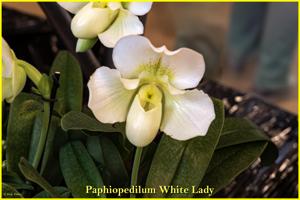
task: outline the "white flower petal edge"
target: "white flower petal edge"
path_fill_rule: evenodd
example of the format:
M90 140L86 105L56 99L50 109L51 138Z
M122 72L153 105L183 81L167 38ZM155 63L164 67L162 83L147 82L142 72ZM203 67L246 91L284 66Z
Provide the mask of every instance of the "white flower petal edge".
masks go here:
M191 49L185 48L180 48L174 52L166 51L164 51L164 54L162 58L162 65L167 67L168 68L173 72L173 77L171 81L170 79L171 84L177 88L178 89L182 89L195 88L199 83L202 78L205 71L205 63L202 55L195 51Z
M76 14L81 8L85 6L88 2L81 2L83 3L75 2L57 2L59 5L68 11L74 14Z
M2 38L2 77L9 78L12 76L13 66L14 68L15 63L14 56L9 46L6 41Z
M155 47L153 47L148 39L142 36L128 36L119 40L114 48L112 56L115 67L119 70L123 77L128 78L137 78L138 76L137 68L141 65L150 64L150 62L156 62L160 58L160 54L155 51Z
M132 99L133 98L134 90L127 90L124 86L120 79L121 77L120 73L116 70L105 67L99 67L94 73L91 77L88 83L89 95L89 99L88 106L92 111L96 118L100 121L104 123L109 123L122 122L126 120L127 113Z
M143 34L144 30L143 24L142 23L137 16L134 15L130 12L126 10L122 9L120 9L117 17L111 26L104 32L98 35L99 38L103 45L107 47L112 48L116 45L117 41L126 36L133 35Z
M161 65L161 66L169 69L172 71L172 75L169 80L172 85L176 88L180 90L184 89L193 88L197 86L203 76L205 69L205 63L202 55L195 51L187 48L181 48L174 51L170 51L164 46L158 48L154 47L148 39L142 36L129 36L123 38L119 40L114 49L113 54L113 60L116 67L119 70L123 77L130 78L136 78L139 72L137 69L144 65L155 65L159 60Z
M146 14L150 11L152 6L152 2L129 2L127 8L127 9L135 15L141 16Z
M147 145L151 143L157 134L158 132L161 120L162 112L162 106L161 102L154 108L146 112L140 104L140 101L138 97L138 95L136 95L132 104L129 111L126 122L126 135L129 141L136 146L141 147L147 146Z
M215 117L214 106L212 101L207 94L201 91L195 89L193 90L187 91L183 94L175 95L165 94L165 100L164 115L161 127L162 131L171 137L177 140L187 140L197 136L205 136L211 123Z
M93 6L93 2L91 2L86 5L76 14L72 20L71 24L71 28L72 32L77 38L81 38L86 39L96 38L98 34L104 31L109 27L116 17L118 13L118 10L113 10L108 7L104 8L95 7Z

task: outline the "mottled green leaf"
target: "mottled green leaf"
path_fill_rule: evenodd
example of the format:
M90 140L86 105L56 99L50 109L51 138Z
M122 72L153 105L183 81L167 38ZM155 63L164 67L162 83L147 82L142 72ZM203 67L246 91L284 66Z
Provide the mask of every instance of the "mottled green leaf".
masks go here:
M276 147L262 131L254 124L250 121L246 119L240 118L226 118L224 124L224 125L221 136L219 142L217 146L217 149L219 149L230 146L240 144L251 142L265 141L269 141L267 146L261 156L262 162L263 164L268 165L273 164L276 159L278 155L278 151Z
M102 123L86 114L81 112L71 111L63 116L61 121L62 127L65 131L72 130L84 130L94 132L123 132L124 130L124 125L119 123L120 124L106 124Z
M37 184L45 190L52 196L50 197L60 197L60 196L54 189L39 173L32 165L30 165L26 159L22 157L18 165L20 169L20 170L26 179L31 181Z
M226 118L224 122L224 126L222 132L217 148L218 149L238 144L256 141L265 141L269 139L253 124L253 123L246 119L240 118Z
M56 57L52 65L51 74L53 74L56 72L60 72L59 85L56 95L56 102L54 106L54 110L61 115L62 115L72 110L77 111L81 111L82 106L83 88L83 81L82 74L80 66L78 62L71 54L66 51L61 51Z
M24 93L19 94L11 105L8 124L7 137L7 149L6 154L8 171L12 171L17 173L21 176L18 166L21 157L28 157L30 147L31 143L31 138L34 126L36 116L42 111L43 107L38 97L30 94Z
M251 142L238 145L235 145L220 149L216 150L213 156L208 169L201 183L200 187L204 188L208 185L209 187L214 188L214 194L228 184L238 175L250 166L261 154L265 148L268 142L266 141L260 141L256 142ZM208 195L203 194L199 197L204 197Z
M206 136L202 137L197 137L183 142L172 139L168 136L163 136L160 142L153 159L146 184L147 187L152 187L156 188L157 192L156 194L147 194L146 197L190 197L194 195L192 193L184 194L161 194L159 186L166 186L171 185L185 187L190 187L193 185L199 185L204 175L219 139L224 121L224 110L222 102L218 100L214 100L216 117L210 127Z
M64 179L67 185L71 192L73 197L79 198L92 197L98 197L96 194L90 193L86 193L86 186L99 187L103 187L103 181L101 176L93 160L88 153L88 152L82 143L78 141L73 141L75 142L70 142L61 148L59 156L60 164ZM105 197L105 195L103 194L99 196L100 197Z
M117 148L111 140L103 136L94 136L92 137L88 137L87 142L87 148L90 154L94 159L95 161L101 165L102 173L106 185L111 185L115 187L119 186L117 187L125 186L128 181L129 183L128 176L124 163L120 154Z

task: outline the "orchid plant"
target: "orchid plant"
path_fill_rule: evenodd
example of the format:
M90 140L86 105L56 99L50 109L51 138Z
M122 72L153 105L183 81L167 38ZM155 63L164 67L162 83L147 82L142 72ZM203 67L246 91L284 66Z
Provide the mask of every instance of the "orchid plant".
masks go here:
M89 96L86 108L83 96L84 87L81 67L76 59L66 51L60 52L55 59L48 75L40 73L34 66L17 57L6 42L2 39L2 85L4 106L9 107L9 116L4 122L3 175L3 197L76 197L80 198L95 197L137 197L135 193L122 193L120 189L142 186L157 189L155 194L137 194L144 197L207 197L214 194L231 182L233 178L246 169L260 157L263 163L271 164L276 157L276 149L266 136L247 120L236 118L225 118L222 101L210 97L197 87L205 72L205 62L201 54L189 48L183 48L173 51L168 50L165 46L155 48L147 38L139 35L143 33L143 26L137 16L146 14L151 8L152 3L125 3L111 2L101 3L97 2L75 3L58 3L75 15L71 24L72 33L78 38L77 51L84 51L91 47L98 37L105 46L114 47L112 57L114 66L101 66L91 76L87 84ZM172 186L197 189L204 187L213 187L210 194L202 194L191 192L184 193L160 192L159 186ZM115 187L119 193L101 193L98 188ZM31 80L32 89L23 91L26 80ZM131 178L127 175L131 172Z
M116 2L88 2L84 3L58 2L62 7L75 15L71 23L71 29L74 35L78 40L76 50L80 52L86 51L94 45L98 38L105 47L113 48L118 40L126 36L143 34L144 30L144 26L138 17L144 15L150 11L152 4L151 2L128 2L124 3Z

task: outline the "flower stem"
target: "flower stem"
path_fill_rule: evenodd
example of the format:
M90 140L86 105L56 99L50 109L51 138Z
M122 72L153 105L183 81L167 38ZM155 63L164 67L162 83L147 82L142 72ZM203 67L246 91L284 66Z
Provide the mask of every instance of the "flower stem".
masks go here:
M140 162L142 154L142 152L143 148L141 147L137 147L136 150L134 160L132 172L131 177L131 186L136 186L137 184L138 174ZM134 194L130 194L130 198L135 198L136 195Z
M44 108L43 117L41 133L38 144L37 150L33 160L33 161L32 165L36 170L40 162L44 148L47 136L50 119L50 103L46 101L44 101Z

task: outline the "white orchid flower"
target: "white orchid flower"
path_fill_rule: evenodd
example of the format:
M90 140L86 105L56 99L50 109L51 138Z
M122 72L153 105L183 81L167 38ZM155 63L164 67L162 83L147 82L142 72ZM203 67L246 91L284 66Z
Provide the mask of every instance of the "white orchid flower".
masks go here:
M182 48L175 51L168 51L165 46L159 48L155 48L146 37L138 36L129 36L120 40L115 47L113 51L113 61L117 69L111 69L107 67L101 67L97 69L88 82L89 93L90 93L88 105L98 120L104 123L126 122L126 134L130 142L136 146L141 147L148 145L155 137L159 129L173 138L179 140L187 140L198 136L202 136L206 135L208 129L215 116L213 103L209 96L202 91L196 89L186 90L197 86L203 76L205 69L205 64L202 55L188 48Z
M25 85L26 81L26 74L23 68L17 65L17 59L12 51L6 41L2 38L2 101L5 100L9 103L11 103L17 95L21 92Z
M121 38L130 35L136 35L143 34L144 28L142 23L137 16L144 15L150 11L152 4L151 2L130 2L126 3L114 2L101 2L77 3L59 2L59 6L60 5L67 10L75 15L71 23L71 29L74 35L78 38L86 40L87 39L95 39L97 36L104 46L111 48L115 46L116 42Z

